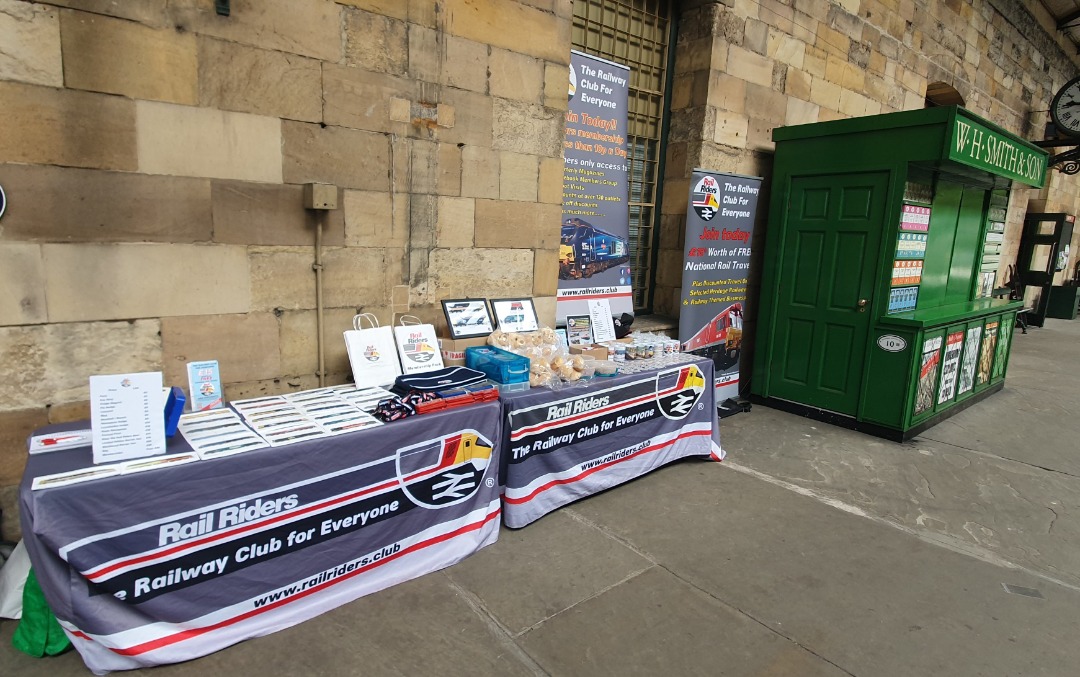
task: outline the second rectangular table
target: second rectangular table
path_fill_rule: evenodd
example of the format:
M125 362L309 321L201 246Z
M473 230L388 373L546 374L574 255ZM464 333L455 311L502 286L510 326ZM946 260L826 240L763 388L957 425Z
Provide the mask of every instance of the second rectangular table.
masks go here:
M565 387L559 391L542 388L502 396L507 418L503 436L503 520L508 527L519 528L568 503L625 482L675 460L691 456L709 456L718 461L722 458L712 377L714 365L707 359L664 368L609 378L596 378L584 386Z

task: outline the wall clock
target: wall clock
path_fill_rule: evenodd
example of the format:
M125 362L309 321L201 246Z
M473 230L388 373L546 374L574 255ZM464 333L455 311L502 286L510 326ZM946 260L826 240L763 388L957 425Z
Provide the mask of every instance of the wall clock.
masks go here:
M1050 108L1052 120L1057 129L1063 134L1073 137L1080 137L1080 76L1071 80L1062 87L1053 98Z

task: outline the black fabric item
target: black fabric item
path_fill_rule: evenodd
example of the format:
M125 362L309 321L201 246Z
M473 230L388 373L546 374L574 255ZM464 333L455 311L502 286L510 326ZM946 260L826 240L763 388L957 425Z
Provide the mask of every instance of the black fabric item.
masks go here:
M453 389L475 384L484 380L488 377L482 372L462 366L456 366L433 371L401 376L397 377L391 391L401 396L413 392L434 392Z
M619 339L623 338L631 333L631 326L634 320L634 316L628 313L623 313L620 317L614 318L614 325L616 338Z

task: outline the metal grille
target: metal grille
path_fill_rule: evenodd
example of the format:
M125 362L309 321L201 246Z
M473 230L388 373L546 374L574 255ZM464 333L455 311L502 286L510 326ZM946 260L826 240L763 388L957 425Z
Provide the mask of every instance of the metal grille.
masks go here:
M575 0L572 41L574 49L629 66L631 70L629 92L627 140L629 168L629 244L633 278L633 296L635 309L651 308L654 276L654 237L660 216L657 212L658 170L663 123L671 10L672 0Z

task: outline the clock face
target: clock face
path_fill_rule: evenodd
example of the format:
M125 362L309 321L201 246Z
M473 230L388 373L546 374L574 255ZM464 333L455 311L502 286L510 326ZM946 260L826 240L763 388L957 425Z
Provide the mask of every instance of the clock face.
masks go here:
M1051 117L1059 131L1070 136L1080 136L1080 76L1068 82L1055 96L1051 105Z

